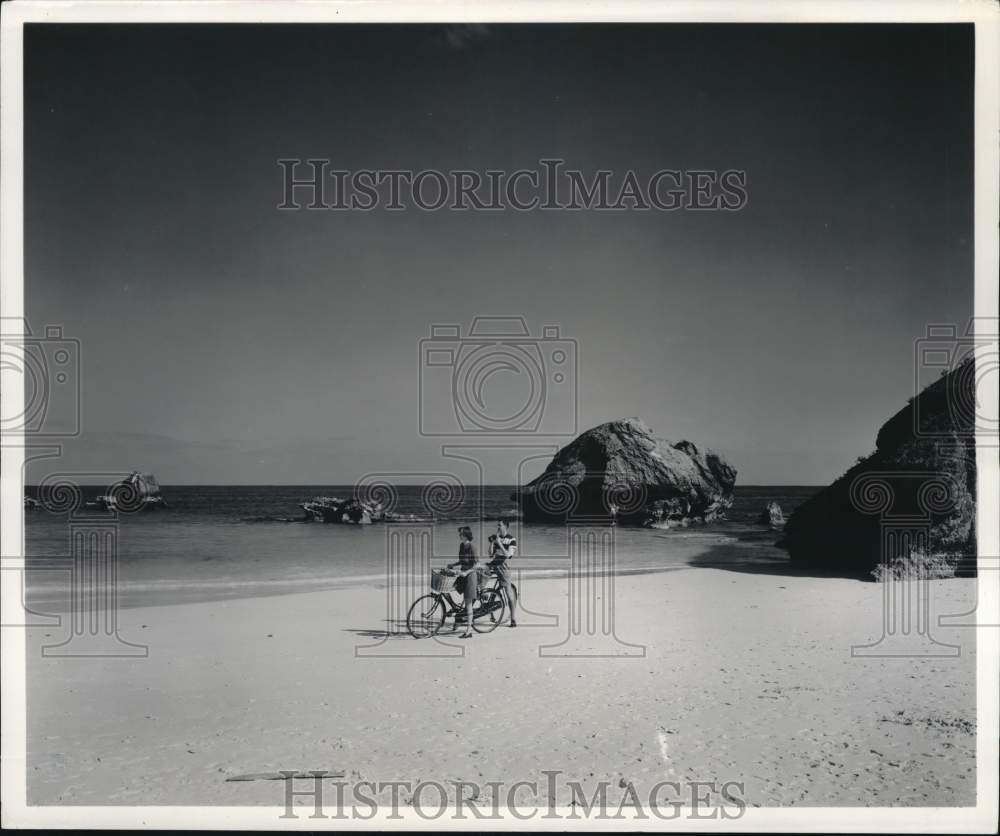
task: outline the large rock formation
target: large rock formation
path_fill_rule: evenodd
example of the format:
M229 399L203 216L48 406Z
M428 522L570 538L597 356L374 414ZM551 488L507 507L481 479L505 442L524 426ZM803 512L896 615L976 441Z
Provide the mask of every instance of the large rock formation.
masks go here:
M736 471L713 451L700 449L688 441L673 443L656 437L638 417L603 424L587 431L558 452L543 474L513 494L512 500L519 503L525 520L559 522L576 517L607 518L625 524L667 527L714 520L723 516L732 503Z
M856 575L880 574L878 566L906 563L914 552L922 554L929 564L945 565L964 573L975 554L976 474L974 422L975 397L973 360L969 360L933 383L881 427L877 435L875 452L862 458L841 477L797 508L788 519L781 545L788 549L793 563Z

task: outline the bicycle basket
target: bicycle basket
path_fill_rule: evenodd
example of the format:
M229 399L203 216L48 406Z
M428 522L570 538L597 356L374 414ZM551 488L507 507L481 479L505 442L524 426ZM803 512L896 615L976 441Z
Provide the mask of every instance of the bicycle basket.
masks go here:
M454 589L456 578L454 575L446 574L441 570L433 570L431 576L431 591L439 593L448 592Z

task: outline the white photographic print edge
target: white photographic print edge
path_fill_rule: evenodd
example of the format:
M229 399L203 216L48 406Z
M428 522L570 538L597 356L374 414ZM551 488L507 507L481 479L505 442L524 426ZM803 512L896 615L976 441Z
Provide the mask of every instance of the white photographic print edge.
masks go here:
M996 3L922 2L709 2L701 4L663 2L585 3L557 2L406 3L244 2L36 2L17 0L2 5L0 97L0 208L0 312L7 323L24 319L24 269L23 26L33 22L98 23L419 23L665 22L674 23L806 23L967 22L975 25L975 315L980 323L998 318L998 240L1000 161L997 138L1000 133L1000 14ZM22 596L25 544L24 511L26 451L23 436L3 435L0 490L2 575L2 815L4 827L345 829L618 830L699 830L729 832L995 832L997 819L998 745L1000 730L1000 628L984 626L976 630L976 806L964 807L745 807L737 817L617 818L583 817L565 805L525 804L513 816L504 808L500 817L428 817L411 808L379 808L368 818L311 817L312 800L294 808L294 817L282 803L285 781L275 780L274 806L72 806L28 804L27 767L26 625L31 617ZM976 432L978 556L1000 555L1000 450L996 437ZM1000 625L1000 573L979 564L978 611L983 625ZM22 382L5 365L2 371L5 415L24 412ZM977 399L994 423L1000 395L996 373L978 379ZM31 449L32 456L45 456L44 441ZM613 805L616 810L622 792L616 785ZM433 811L438 801L432 793L426 802ZM543 772L525 778L545 782ZM309 782L295 791L307 796Z

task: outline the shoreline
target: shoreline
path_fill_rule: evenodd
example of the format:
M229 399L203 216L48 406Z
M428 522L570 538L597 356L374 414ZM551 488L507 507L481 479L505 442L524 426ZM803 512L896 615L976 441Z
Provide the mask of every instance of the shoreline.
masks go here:
M322 592L369 588L384 592L388 588L384 573L379 575L322 578L292 579L281 581L187 581L151 582L140 585L120 585L118 593L122 609L171 606L219 601L246 600ZM630 567L609 572L604 571L576 572L574 577L585 578L627 577L637 575L653 575L707 568L686 564L674 566ZM29 586L29 607L41 614L61 614L69 611L68 597L70 592L68 587L59 587L59 598L40 596L41 588L36 585L33 589ZM518 576L528 580L556 579L567 581L569 568L556 569L517 569ZM148 593L161 593L165 591L181 593L177 598L159 599L153 595L147 600L134 600Z
M330 573L330 567L342 566L335 552L318 567L285 566L279 561L241 565L240 560L222 569L224 576L197 577L198 563L159 562L154 556L124 564L119 557L116 586L118 605L124 609L139 607L240 599L343 589L386 588L389 569L384 541L371 525L359 530L332 525L332 545L349 553L375 544L379 551L371 554L367 565L350 564L351 574ZM698 562L720 552L724 563L735 568L752 565L786 566L787 555L773 545L774 533L769 531L729 530L708 526L668 532L654 529L622 528L611 565L614 576L648 575L703 568ZM70 608L71 581L70 565L65 557L39 556L31 559L27 573L27 606L41 613L66 613ZM570 570L567 552L546 553L554 544L542 542L538 554L520 554L515 559L514 571L522 578L565 578ZM606 577L603 560L575 569L578 577ZM427 585L428 579L410 574L398 576L409 587ZM434 554L429 565L438 568L454 560L454 555ZM542 527L541 532L559 531L560 549L565 549L566 528ZM370 536L379 535L367 542L352 537L357 534ZM145 577L130 578L127 573L141 570ZM177 575L185 570L192 571L190 578ZM174 575L157 578L155 571ZM239 543L226 544L227 548L238 548Z

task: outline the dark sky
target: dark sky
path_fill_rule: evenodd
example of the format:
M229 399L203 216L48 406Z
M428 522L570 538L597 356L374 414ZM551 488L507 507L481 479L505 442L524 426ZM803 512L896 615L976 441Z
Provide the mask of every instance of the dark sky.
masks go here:
M433 323L468 324L475 315L523 314L533 332L550 323L578 342L580 429L617 417L640 415L662 436L715 446L740 470L740 483L826 483L873 447L876 429L912 395L914 343L930 322L964 322L971 313L973 280L973 34L971 26L499 26L452 29L435 26L28 26L25 33L26 305L34 329L57 323L82 342L83 437L68 447L66 466L153 469L164 483L293 483L350 481L365 472L437 469L440 441L419 437L418 344ZM558 157L580 170L739 169L747 171L748 206L741 212L281 212L281 159L314 156L343 169L534 169L542 157Z

